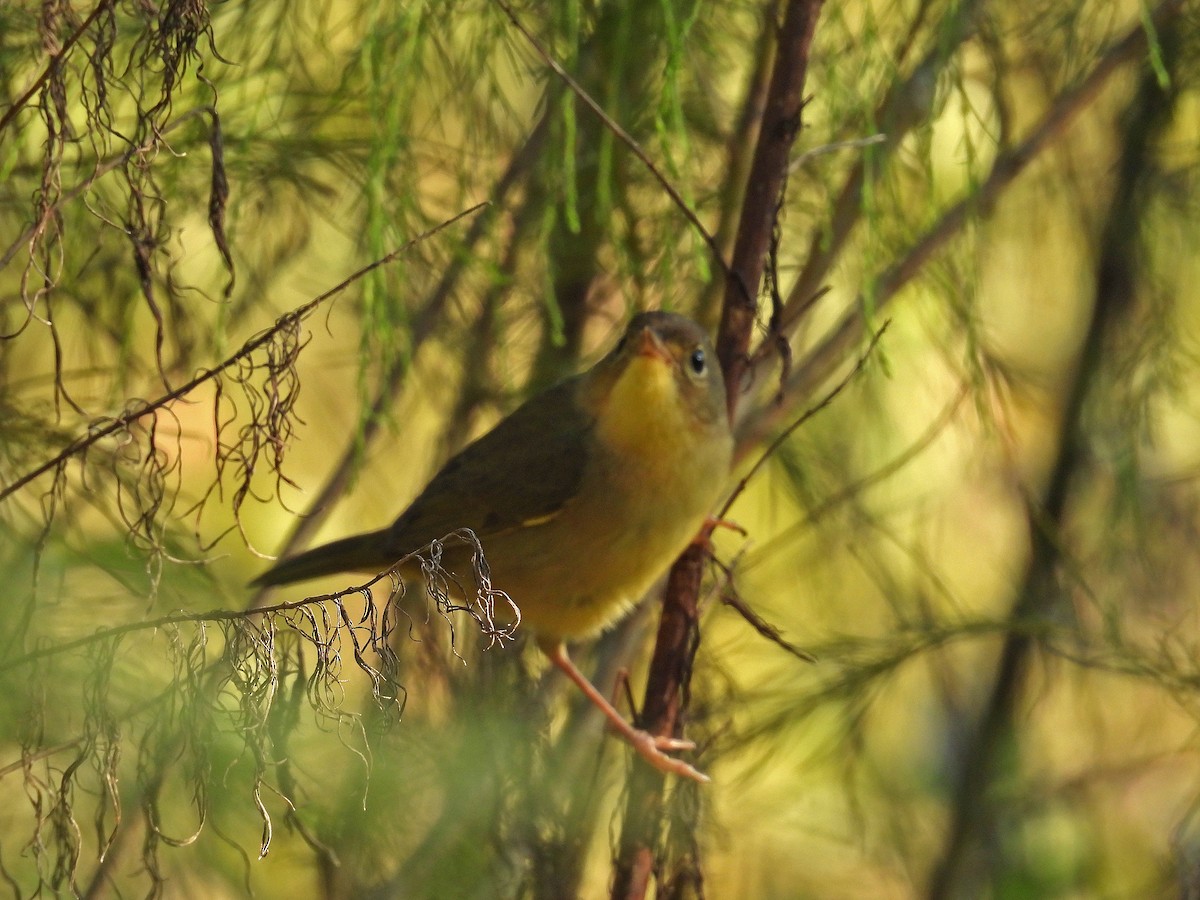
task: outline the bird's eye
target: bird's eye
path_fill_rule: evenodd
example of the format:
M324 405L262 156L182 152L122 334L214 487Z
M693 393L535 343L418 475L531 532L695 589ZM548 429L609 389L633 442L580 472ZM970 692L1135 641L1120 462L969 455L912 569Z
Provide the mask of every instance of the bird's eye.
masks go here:
M702 348L697 348L692 353L689 359L690 368L695 375L700 375L704 374L707 365L706 354Z

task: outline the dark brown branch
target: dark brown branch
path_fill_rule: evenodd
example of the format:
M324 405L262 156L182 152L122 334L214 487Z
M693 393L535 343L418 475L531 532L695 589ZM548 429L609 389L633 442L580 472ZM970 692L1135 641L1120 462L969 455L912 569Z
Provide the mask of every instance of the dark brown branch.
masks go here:
M776 227L778 205L787 177L791 150L799 130L808 55L821 2L799 3L793 2L788 5L777 46L776 64L747 184L742 215L734 248L731 281L727 282L716 349L726 378L727 403L731 420L734 416L748 362L748 353L757 311L756 296L770 247L772 231ZM752 284L756 288L753 295L748 289Z
M719 213L714 238L723 256L732 252L752 160L767 101L777 46L778 28L774 8L769 6L761 12L762 23L751 50L756 65L748 80L748 85L735 126L726 143L726 158L722 169L726 174L721 190ZM703 297L698 306L698 316L705 322L711 321L725 290L725 281L713 279L705 289Z
M756 313L756 298L786 178L791 146L799 129L809 52L822 0L792 0L786 5L762 124L755 149L742 210L731 271L727 274L720 330L717 345L728 388L727 400L731 417L735 409ZM699 543L685 551L670 572L643 705L640 725L655 735L675 735L680 731L687 704L692 664L698 645L698 600L706 551ZM612 897L636 900L646 895L661 834L665 787L664 775L645 766L637 766L632 773L615 866Z

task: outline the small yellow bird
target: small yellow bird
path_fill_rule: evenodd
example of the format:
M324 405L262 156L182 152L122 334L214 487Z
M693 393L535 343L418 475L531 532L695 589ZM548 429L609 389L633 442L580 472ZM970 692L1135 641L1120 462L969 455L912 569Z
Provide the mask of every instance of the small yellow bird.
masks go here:
M675 313L649 312L635 316L617 346L591 369L532 397L491 430L448 461L406 511L390 527L326 544L282 561L255 580L258 585L277 585L345 571L383 572L405 556L458 529L469 528L479 537L495 588L507 592L549 659L572 679L646 760L661 770L706 782L706 776L665 752L691 749L691 742L654 736L633 727L573 665L563 642L594 635L626 614L697 534L725 486L732 459L732 439L726 411L724 382L711 342L699 324ZM469 571L470 558L446 555L444 567Z

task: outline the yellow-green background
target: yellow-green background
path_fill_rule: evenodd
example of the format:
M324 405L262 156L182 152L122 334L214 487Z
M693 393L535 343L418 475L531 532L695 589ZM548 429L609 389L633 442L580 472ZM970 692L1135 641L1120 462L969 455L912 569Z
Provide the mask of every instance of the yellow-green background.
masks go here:
M603 896L631 761L530 651L483 647L466 618L450 627L411 594L394 645L407 698L403 719L382 732L352 659L299 702L288 742L242 730L266 708L228 685L213 698L195 673L222 656L229 632L210 622L140 630L33 659L29 654L102 630L182 612L244 609L248 581L277 549L348 451L355 476L313 539L378 527L396 515L446 456L536 388L597 358L632 309L668 307L717 323L720 276L703 243L643 165L571 95L494 3L228 2L210 7L107 5L70 55L64 82L68 140L52 142L38 93L0 134L0 483L9 484L104 418L165 391L155 360L155 326L126 233L132 192L147 199L154 296L163 313L163 375L175 387L356 270L476 202L495 202L359 280L304 319L296 419L279 484L259 459L250 496L238 502L235 464L217 476L214 448L250 420L250 402L226 372L221 406L208 383L158 414L159 467L146 468L147 434L110 439L0 502L6 604L0 721L0 861L16 889L146 892L154 858L167 896L467 896ZM1155 7L1107 0L1004 3L827 2L816 28L795 165L778 225L778 277L785 296L801 268L839 233L836 200L854 166L864 163L865 187L847 209L856 222L819 285L829 289L791 335L797 367L846 312L860 311L866 335L891 322L863 371L759 470L729 514L748 531L715 539L741 599L818 662L788 656L708 592L690 721L713 785L677 797L710 897L922 897L946 844L953 793L1030 555L1030 529L1062 440L1063 406L1077 377L1134 91L1155 74L1176 93L1171 118L1142 163L1136 287L1089 380L1051 614L1012 625L1037 637L1013 716L1015 753L988 789L1000 814L969 891L997 897L1167 897L1196 882L1197 528L1198 140L1196 9L1187 5L1167 26L1183 36L1166 72L1155 31L1083 97L1070 94ZM518 4L520 20L635 139L728 252L753 131L741 119L761 58L769 3L629 2ZM44 71L51 51L95 8L14 3L0 11L0 75L11 103ZM876 279L994 176L993 164L1055 111L1071 118L1015 180L977 206L897 295L875 296ZM772 406L778 359L767 353L743 401L744 472L773 433L814 405L851 369L864 338L829 378ZM656 616L649 607L581 659L606 691L624 664L638 697ZM233 288L207 223L213 125L207 106L219 113ZM186 12L202 27L167 105L156 109L165 52ZM165 467L164 501L131 536L129 490ZM293 797L303 822L343 863L328 883L273 787ZM364 409L392 369L399 373L381 430L363 443ZM161 774L160 828L187 846L149 845L142 798ZM426 308L440 277L465 267L435 314ZM253 776L274 829L265 859ZM463 250L463 236L483 216L484 238ZM31 232L48 196L52 225ZM515 186L494 196L515 159Z

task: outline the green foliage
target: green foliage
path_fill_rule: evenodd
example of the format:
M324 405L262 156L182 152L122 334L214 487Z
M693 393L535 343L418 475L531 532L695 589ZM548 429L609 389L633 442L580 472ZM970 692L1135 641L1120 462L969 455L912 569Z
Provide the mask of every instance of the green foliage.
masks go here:
M485 605L456 609L449 593L384 579L370 590L252 597L244 585L271 552L390 521L442 460L535 388L593 360L631 309L673 307L715 320L740 216L757 202L745 183L773 66L798 50L775 45L781 5L701 2L502 3L18 2L0 13L0 551L7 602L0 635L0 874L18 896L107 890L175 896L594 896L604 892L634 763L560 683L492 626ZM662 896L682 896L697 878L711 896L1141 896L1198 883L1188 827L1195 803L1197 498L1197 66L1196 15L1181 3L859 2L824 7L808 64L804 106L739 412L740 450L749 460L835 387L837 396L774 449L729 512L750 535L718 534L702 641L686 721L713 786L671 786L655 857ZM628 666L640 685L653 607L579 653L604 689ZM483 567L457 575L499 603ZM858 371L851 368L884 322L892 323Z

